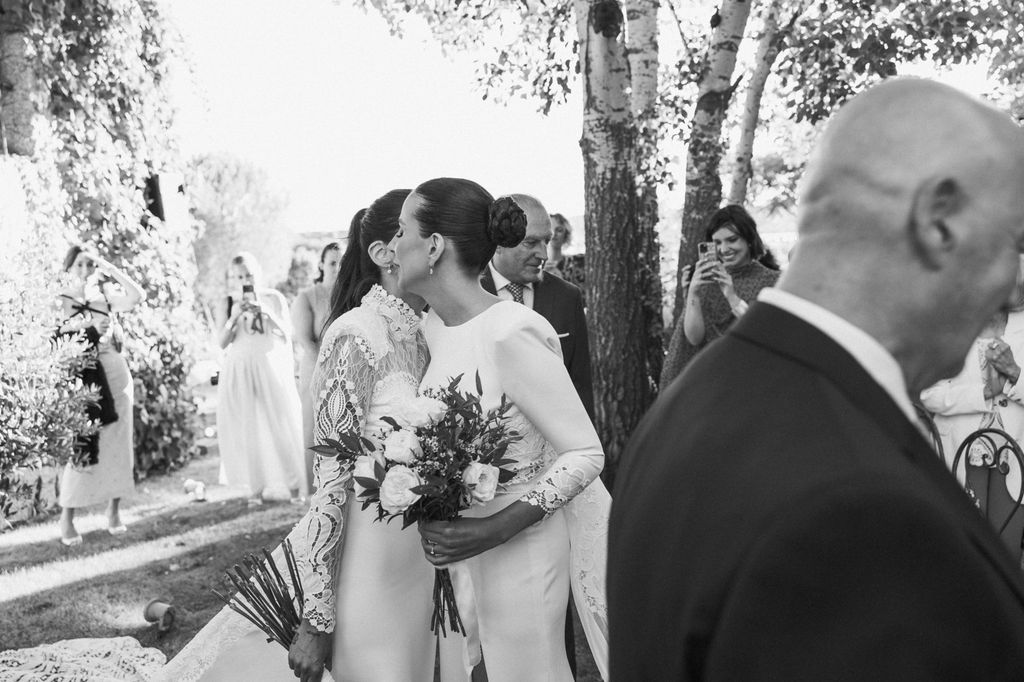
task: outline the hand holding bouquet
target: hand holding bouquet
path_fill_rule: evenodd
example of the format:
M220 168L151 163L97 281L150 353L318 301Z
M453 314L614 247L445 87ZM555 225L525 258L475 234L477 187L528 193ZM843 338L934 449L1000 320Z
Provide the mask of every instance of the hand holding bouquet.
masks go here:
M377 444L367 439L349 435L314 450L352 460L356 492L364 510L375 503L379 520L401 517L404 529L420 521L454 521L461 511L493 500L499 484L512 479L514 472L506 468L513 460L505 459L506 450L521 437L508 427L506 417L512 405L503 397L499 408L485 412L480 402L482 387L478 374L476 378L476 394L459 391L462 375L454 378L446 388L432 389L396 408L394 413L382 418L388 425ZM455 632L464 632L456 604L448 568L437 569L434 590L434 611L430 629L446 634L446 624Z

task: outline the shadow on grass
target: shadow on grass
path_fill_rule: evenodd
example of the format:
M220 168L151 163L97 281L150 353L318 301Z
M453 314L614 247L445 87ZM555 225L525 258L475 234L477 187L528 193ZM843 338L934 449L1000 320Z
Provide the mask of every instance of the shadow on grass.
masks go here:
M221 589L220 576L246 553L263 547L274 548L294 525L288 523L279 526L231 536L186 551L170 560L154 561L131 569L102 574L5 602L0 610L0 649L29 647L63 639L90 637L132 636L145 646L159 648L169 659L182 648L223 605L210 590L213 586ZM155 625L147 623L143 617L144 606L155 597L175 605L178 617L168 633L159 633Z
M82 533L83 543L75 547L64 547L56 536L52 539L8 547L0 550L0 573L34 567L49 562L70 559L80 559L115 549L129 548L133 545L163 538L197 528L208 527L247 515L264 512L269 507L280 506L285 503L269 503L265 506L255 508L247 507L245 498L234 498L215 502L192 503L145 516L131 524L127 533L119 536L112 536L104 529Z

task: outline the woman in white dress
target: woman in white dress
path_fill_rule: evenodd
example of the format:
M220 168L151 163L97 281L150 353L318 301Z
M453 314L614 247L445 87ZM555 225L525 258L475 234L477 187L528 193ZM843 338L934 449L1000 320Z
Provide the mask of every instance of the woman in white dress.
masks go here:
M431 357L421 388L447 386L453 376L463 375L463 390L475 391L475 376L479 372L484 409L497 407L503 394L514 404L509 419L523 438L509 448L507 456L515 460L515 477L500 486L492 503L470 509L458 521L421 524L423 550L434 566L449 566L468 637L449 636L442 640L442 668L444 680L467 679L481 653L490 682L529 680L571 681L564 643L565 604L571 587L591 649L603 675L607 669L607 623L604 584L609 498L598 477L604 460L601 444L563 364L557 333L543 317L519 303L501 300L483 290L478 278L498 246L514 247L525 236L526 216L510 197L496 200L480 186L468 180L444 178L425 182L410 194L402 210L400 231L392 242L402 287L423 297L431 308L424 329Z
M326 660L333 660L332 679L356 682L432 682L436 641L429 628L432 605L433 568L423 558L418 535L395 524L378 523L373 509L362 510L352 491L351 472L334 458L317 455L314 466L317 483L310 510L289 534L299 562L306 599L303 622L289 653L266 641L264 634L226 607L172 660L158 679L179 682L193 680L319 680ZM398 215L408 190L393 190L373 203L364 218L355 248L347 250L342 269L354 276L355 287L341 289L313 376L316 439L320 443L345 433L374 439L383 426L380 417L394 412L393 406L415 395L427 358L419 314L423 300L400 289L388 242L397 230ZM273 552L280 564L281 551Z
M278 291L258 288L259 268L253 255L243 251L232 258L228 274L229 294L216 312L216 328L221 348L225 348L218 387L217 406L218 447L221 459L220 483L228 485L247 485L250 492L250 504L261 504L265 487L286 487L293 501L298 501L308 486L303 463L300 401L294 379L290 326L285 299Z
M65 270L71 274L73 282L61 295L66 319L59 333L84 333L95 345L112 402L114 420L101 427L97 438L89 444L96 450L96 462L88 466L66 464L61 480L59 500L62 510L60 525L62 543L69 546L80 544L83 540L74 527L74 516L76 509L108 501L107 515L108 532L115 536L126 531L119 514L119 498L131 493L134 487L133 408L133 381L127 364L120 352L120 329L113 317L115 313L130 310L143 299L143 290L134 280L91 250L73 245L65 258ZM119 292L107 291L106 279L113 280L120 288Z
M337 280L339 267L342 256L338 242L330 242L322 249L318 265L318 275L311 286L298 293L290 308L295 344L300 352L299 361L298 389L302 414L304 458L307 480L312 481L313 452L309 449L313 444L313 402L310 387L313 371L320 348L322 336L331 311L331 293Z

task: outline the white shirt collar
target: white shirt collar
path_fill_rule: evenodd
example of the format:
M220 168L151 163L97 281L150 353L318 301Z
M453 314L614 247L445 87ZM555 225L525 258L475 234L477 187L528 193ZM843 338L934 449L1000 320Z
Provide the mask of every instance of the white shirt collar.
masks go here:
M825 334L847 351L892 398L913 424L917 425L919 420L908 395L902 370L896 360L876 339L841 317L818 305L800 297L776 288L765 288L758 294L758 300L786 311L810 324Z
M488 267L490 270L495 287L495 291L499 291L509 284L511 281L503 275L489 262ZM524 289L532 289L534 283L528 282L523 284Z

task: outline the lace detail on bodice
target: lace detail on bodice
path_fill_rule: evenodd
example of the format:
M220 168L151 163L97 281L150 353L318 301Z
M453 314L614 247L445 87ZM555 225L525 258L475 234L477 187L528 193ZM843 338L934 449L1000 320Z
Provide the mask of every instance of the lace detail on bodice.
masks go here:
M314 416L314 441L321 444L328 438L337 440L342 433L372 437L381 429L380 417L392 411L388 406L398 399L414 395L426 361L426 350L415 314L401 302L376 285L364 298L361 306L338 318L326 332L311 385L315 401ZM321 632L332 632L335 624L334 578L340 558L339 548L344 532L344 508L351 484L351 469L333 457L317 455L314 464L315 492L311 499L310 510L300 523L305 532L300 560L308 564L309 584L304 587L307 597L304 616Z

